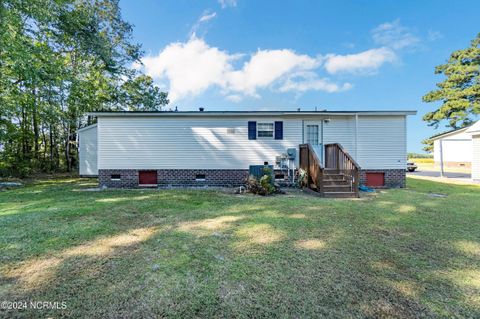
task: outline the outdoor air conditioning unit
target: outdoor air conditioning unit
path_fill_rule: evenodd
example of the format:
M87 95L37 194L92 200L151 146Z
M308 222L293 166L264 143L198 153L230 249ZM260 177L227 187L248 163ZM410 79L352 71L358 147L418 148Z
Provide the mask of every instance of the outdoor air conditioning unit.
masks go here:
M287 149L287 156L289 160L295 160L296 156L296 149L294 148L291 148Z

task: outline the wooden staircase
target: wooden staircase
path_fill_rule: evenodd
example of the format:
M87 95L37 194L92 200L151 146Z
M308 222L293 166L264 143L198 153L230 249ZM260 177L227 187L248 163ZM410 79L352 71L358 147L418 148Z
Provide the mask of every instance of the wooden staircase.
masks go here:
M308 189L323 197L334 198L345 198L358 197L359 175L360 167L343 148L339 143L325 145L325 166L324 168L310 144L304 144L300 145L300 168L304 169L307 173L308 183Z

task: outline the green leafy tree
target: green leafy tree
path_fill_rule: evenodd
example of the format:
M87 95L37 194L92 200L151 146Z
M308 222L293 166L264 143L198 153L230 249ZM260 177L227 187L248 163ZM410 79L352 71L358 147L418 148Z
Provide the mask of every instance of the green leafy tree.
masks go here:
M129 110L156 111L162 110L169 102L166 92L161 92L159 88L155 86L151 77L146 75L141 75L129 81L126 81L122 86L121 104Z
M444 120L448 121L448 127L455 129L470 125L476 115L480 114L480 32L468 48L456 51L452 53L447 63L437 66L435 70L435 74L442 74L446 76L445 80L437 84L438 89L432 91L426 94L423 98L423 102L442 102L441 106L437 109L427 114L422 118L432 126L438 127L439 123Z
M0 174L27 175L36 171L72 171L77 164L77 129L90 123L85 114L90 111L101 110L161 110L168 102L167 95L156 87L151 79L130 68L133 62L139 62L142 55L139 45L132 41L132 26L123 20L117 0L0 0Z

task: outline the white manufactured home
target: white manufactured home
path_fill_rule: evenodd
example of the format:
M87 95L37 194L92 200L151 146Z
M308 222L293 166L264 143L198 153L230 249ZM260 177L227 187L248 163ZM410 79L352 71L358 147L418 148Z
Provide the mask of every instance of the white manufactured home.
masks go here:
M353 163L358 172L357 182L377 187L404 187L407 151L406 140L406 123L408 115L414 115L416 111L337 111L293 112L273 111L267 112L199 111L195 112L98 112L88 114L97 118L97 124L79 130L80 148L80 174L86 176L98 176L100 185L110 187L130 187L164 185L240 185L248 175L250 165L273 165L277 179L287 178L289 171L307 163L311 166L315 163L322 171L337 165L347 166L346 161ZM308 145L313 157L302 162L300 145ZM332 153L333 144L336 148L337 155Z

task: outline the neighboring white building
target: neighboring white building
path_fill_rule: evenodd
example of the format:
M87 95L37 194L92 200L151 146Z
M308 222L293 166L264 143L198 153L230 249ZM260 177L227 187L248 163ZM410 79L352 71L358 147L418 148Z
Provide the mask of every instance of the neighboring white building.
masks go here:
M472 180L478 182L480 182L480 121L478 121L467 130L466 132L471 135L472 141Z
M100 112L88 114L97 118L97 125L87 127L80 131L80 175L99 175L99 184L111 187L135 187L141 184L169 185L204 184L210 185L239 184L248 173L249 165L275 164L280 156L292 148L297 150L296 166L298 164L298 149L300 144L309 143L314 147L319 158L323 158L324 145L331 143L340 143L361 167L362 182L366 182L369 174L383 174L385 186L404 187L407 151L406 140L406 117L417 113L414 111L382 111L254 112L200 112Z
M436 167L440 167L441 158L443 157L443 163L444 167L471 167L472 157L472 136L466 132L468 127L464 128L444 133L431 137L434 143L434 161Z

